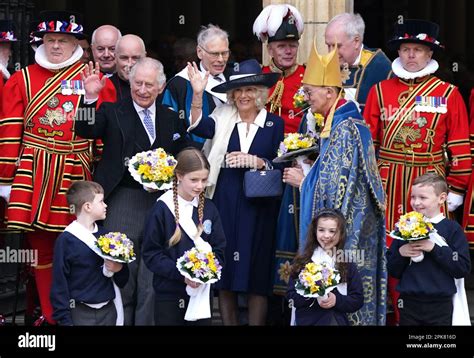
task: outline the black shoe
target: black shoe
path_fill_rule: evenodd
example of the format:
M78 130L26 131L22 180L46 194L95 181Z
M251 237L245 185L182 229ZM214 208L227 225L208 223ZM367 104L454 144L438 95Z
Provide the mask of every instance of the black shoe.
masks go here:
M45 316L43 314L41 317L36 320L33 324L33 326L53 326L57 324L52 324L46 320Z

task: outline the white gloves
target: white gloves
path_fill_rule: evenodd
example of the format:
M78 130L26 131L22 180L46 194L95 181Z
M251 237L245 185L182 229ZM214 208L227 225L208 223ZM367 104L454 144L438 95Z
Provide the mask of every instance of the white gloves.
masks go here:
M11 190L11 185L0 185L0 197L4 198L7 203L9 202Z
M449 192L447 197L448 211L450 212L454 211L461 205L462 205L464 197L463 195L456 194L452 192Z

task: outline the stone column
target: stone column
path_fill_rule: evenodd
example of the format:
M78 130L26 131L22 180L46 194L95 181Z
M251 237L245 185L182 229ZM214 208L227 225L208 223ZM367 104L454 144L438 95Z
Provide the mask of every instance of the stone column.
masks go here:
M328 53L324 40L324 32L328 21L337 14L345 12L353 12L353 6L354 0L266 0L262 0L263 7L272 4L289 4L295 6L300 12L305 23L304 30L300 43L298 55L298 63L302 64L306 62L309 56L313 40L316 39L318 51L322 54ZM269 64L269 57L264 44L263 53L263 64Z

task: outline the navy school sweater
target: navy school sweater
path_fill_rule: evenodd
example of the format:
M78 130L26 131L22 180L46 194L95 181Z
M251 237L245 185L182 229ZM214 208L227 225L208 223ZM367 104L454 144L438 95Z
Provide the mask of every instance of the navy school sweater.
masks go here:
M290 278L288 287L287 296L288 300L295 306L295 322L297 326L309 326L320 325L318 326L330 325L332 316L340 326L350 325L346 313L356 312L363 306L364 300L362 281L356 265L350 262L348 269L347 276L347 295L342 295L336 288L331 291L336 297L336 305L330 309L325 309L320 307L316 298L306 298L297 293L295 287L295 280Z
M418 263L411 262L410 258L401 256L399 250L402 245L409 244L401 240L393 240L392 244L387 254L387 264L389 274L400 280L397 286L397 290L400 294L408 296L414 296L421 300L426 299L431 300L436 299L441 300L451 298L456 292L454 278L462 278L469 274L471 266L469 252L468 243L461 226L455 221L445 218L437 224L433 224L439 235L445 239L448 245L441 247L436 244L431 252L424 252L424 260Z
M175 231L176 225L174 216L163 201L157 201L150 213L145 225L142 248L142 253L143 259L148 268L154 273L153 283L156 300L161 301L166 301L189 297L185 291L186 287L183 277L179 272L176 266L176 260L183 255L185 251L192 249L195 245L182 229L181 232L181 240L174 246L168 248L168 243ZM210 199L205 199L203 222L210 221L210 233L203 232L200 237L210 244L214 253L222 266L224 266L224 253L226 242L219 214L216 207ZM198 215L198 210L195 206L193 209L193 220L197 226L199 222Z
M50 296L52 305L54 310L53 317L60 325L72 325L71 308L71 300L74 300L75 305L81 302L92 304L105 302L115 299L115 294L112 279L103 275L102 268L104 264L104 259L99 256L75 236L68 232L63 232L56 241L54 250L53 269L53 281ZM122 270L114 274L113 278L118 287L124 287L128 280L129 272L127 265L123 264ZM100 226L98 232L93 235L98 237L109 232Z

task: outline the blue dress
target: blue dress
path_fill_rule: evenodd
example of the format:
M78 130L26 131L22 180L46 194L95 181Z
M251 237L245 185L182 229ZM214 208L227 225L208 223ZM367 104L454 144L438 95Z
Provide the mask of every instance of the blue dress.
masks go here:
M217 289L261 295L271 295L271 272L275 238L276 224L280 198L264 198L246 199L243 189L244 174L248 169L223 167L220 171L214 195L212 199L219 211L227 242L225 254L225 265L221 279L216 285ZM279 145L284 135L284 123L281 118L271 113L267 113L265 125L258 129L251 145L248 153L270 161L276 157ZM210 138L214 137L215 123L213 119L204 117L197 127L193 129L193 133L201 137ZM227 148L227 152L241 151L237 124L233 130Z

